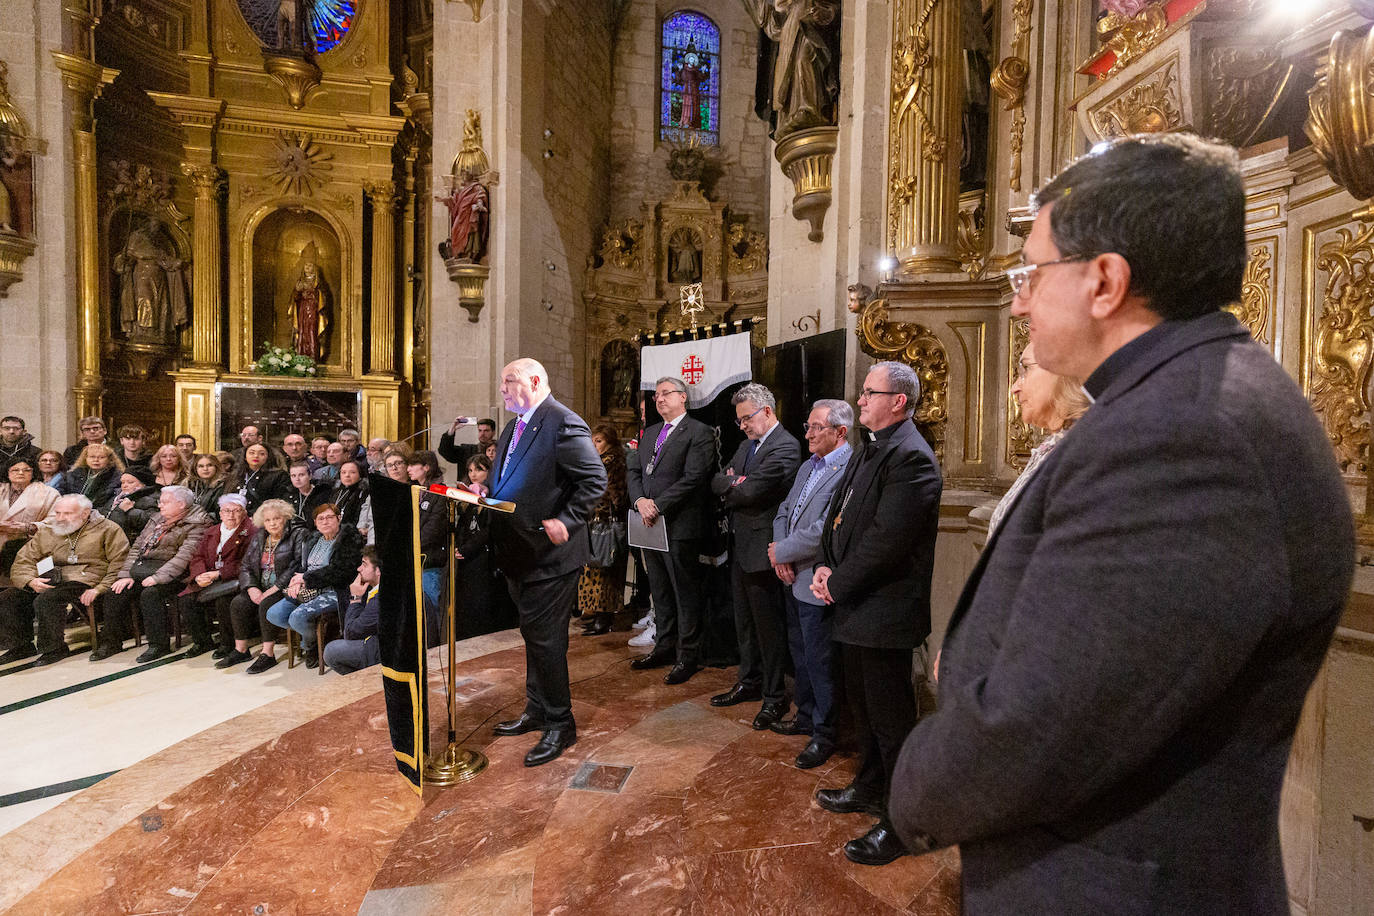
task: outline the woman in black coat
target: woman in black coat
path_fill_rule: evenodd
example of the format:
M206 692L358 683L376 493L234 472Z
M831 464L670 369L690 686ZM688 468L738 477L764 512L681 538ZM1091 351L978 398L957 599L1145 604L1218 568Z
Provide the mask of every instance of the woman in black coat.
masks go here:
M62 491L64 495L83 495L90 499L94 509L104 514L109 508L119 490L119 481L124 465L112 448L105 444L87 445L81 453L74 467L64 477Z
M350 459L341 463L339 470L339 484L334 495L333 503L337 510L342 524L357 527L364 503L368 500L369 492L365 471L357 461Z
M253 516L253 524L257 529L244 553L239 572L240 591L230 603L230 615L234 638L234 649L215 664L216 668L227 668L249 660L248 641L259 629L263 637L263 650L275 665L273 650L281 631L265 619L265 611L280 599L295 570L295 556L305 530L294 518L294 510L288 501L274 499L264 502Z
M336 612L348 606L348 585L357 577L363 549L363 537L355 526L340 523L337 506L327 503L316 508L314 515L316 532L308 532L298 544L294 566L295 572L285 587L285 596L266 610L266 620L279 628L288 627L299 634L307 668L318 667L315 622L325 613ZM272 665L264 661L264 656L253 662L264 670Z
M287 472L271 466L269 453L265 445L260 443L249 446L245 451L243 467L236 470L225 487L225 493L238 493L246 498L249 513L253 513L265 502L270 499L290 500L293 491Z
M152 517L158 513L161 487L154 482L154 474L150 468L142 466L132 466L124 471L120 477L119 492L105 516L120 526L132 544Z
M213 453L196 455L192 463L192 476L187 485L196 496L195 504L209 514L215 521L219 522L219 497L225 494L226 475L219 458Z

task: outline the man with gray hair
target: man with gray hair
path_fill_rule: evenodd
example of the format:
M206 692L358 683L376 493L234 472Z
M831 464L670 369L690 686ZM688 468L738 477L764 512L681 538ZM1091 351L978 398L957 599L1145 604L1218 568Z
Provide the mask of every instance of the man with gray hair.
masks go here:
M808 769L821 765L833 754L835 746L831 660L831 627L824 604L816 600L810 589L828 503L853 453L846 439L853 422L853 409L843 400L823 399L815 402L804 430L811 456L798 472L787 497L782 501L773 520L773 543L768 544L768 558L778 579L783 583L789 645L794 664L797 713L795 719L773 725L773 730L785 734L809 734L811 740L795 761L797 768Z
M0 593L0 643L6 650L0 657L0 665L39 655L35 665L49 665L70 655L63 633L67 605L78 602L87 608L102 595L108 593L129 550L129 541L119 525L93 511L91 500L80 494L58 497L50 515L18 553L10 574L14 587ZM34 644L34 618L38 621L36 650Z
M195 504L194 493L181 485L162 488L158 504L159 511L147 523L132 545L108 594L101 599L107 619L98 646L91 654L91 661L98 661L123 651L123 638L130 627L133 602L138 602L148 647L136 660L140 663L151 662L170 653L167 606L181 589L192 558L212 522L210 516Z
M810 589L815 599L830 606L833 637L841 656L847 697L860 742L861 762L852 783L844 788L818 790L816 797L820 806L836 813L868 813L879 819L866 834L844 845L845 856L858 864L885 865L907 852L887 816L891 780L904 739L916 724L917 714L912 679L913 652L930 633L930 590L943 480L934 453L911 420L920 394L916 371L902 362L879 362L868 371L858 402L861 422L871 438L851 460L830 501L822 529L819 560Z
M711 699L713 705L726 706L762 697L762 705L752 724L756 731L774 727L788 710L785 680L788 657L787 633L780 585L768 557L768 545L772 538L772 520L796 470L800 455L799 442L778 424L775 397L763 384L745 384L732 397L737 423L746 436L725 470L716 474L711 481L712 492L724 502L729 514L732 596L740 659L736 683L730 690Z

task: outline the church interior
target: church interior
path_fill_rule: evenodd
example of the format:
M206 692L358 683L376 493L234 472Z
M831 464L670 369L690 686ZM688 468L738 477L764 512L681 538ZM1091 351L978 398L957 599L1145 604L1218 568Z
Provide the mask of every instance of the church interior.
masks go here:
M187 433L212 450L238 448L240 428L256 422L270 439L344 429L432 450L456 414L509 421L498 387L503 364L525 355L544 363L554 395L584 418L632 438L643 426L639 352L646 343L748 331L758 374L798 420L816 396L854 400L875 360L908 362L922 381L916 418L944 473L932 598L933 631L915 666L924 685L958 594L987 538L989 514L1040 442L1011 391L1028 334L1005 271L1019 264L1037 187L1099 143L1130 134L1187 130L1238 148L1246 186L1247 263L1242 298L1229 308L1300 386L1327 432L1359 523L1360 557L1348 607L1304 708L1286 775L1280 822L1291 912L1306 915L1374 913L1374 480L1370 467L1374 316L1374 8L1367 0L807 0L31 0L0 12L0 413L23 417L36 444L60 450L77 441L80 418L143 427L154 448ZM459 734L488 755L488 769L455 787L414 793L396 773L376 669L343 677L281 666L267 681L225 688L207 656L144 669L75 659L42 671L0 667L0 726L11 726L0 791L0 913L804 912L820 901L857 912L959 913L959 855L948 849L867 871L837 852L861 818L823 816L809 798L855 769L853 753L806 773L788 764L805 742L749 729L748 719L705 702L732 679L716 668L682 690L635 678L623 628L600 642L574 640L569 662L582 741L553 766L522 769L519 739L491 738L489 723L523 696L520 635L512 629L459 641L455 669ZM445 660L435 648L430 665L431 727L442 744Z

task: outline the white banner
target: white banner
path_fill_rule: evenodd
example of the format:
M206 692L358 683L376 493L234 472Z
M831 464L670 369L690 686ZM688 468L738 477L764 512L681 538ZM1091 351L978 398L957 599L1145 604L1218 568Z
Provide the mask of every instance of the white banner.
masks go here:
M752 379L750 333L743 332L730 335L657 346L646 346L641 349L641 390L653 392L657 379L664 377L681 378L688 386L688 407L693 409L705 406L715 399L727 386Z

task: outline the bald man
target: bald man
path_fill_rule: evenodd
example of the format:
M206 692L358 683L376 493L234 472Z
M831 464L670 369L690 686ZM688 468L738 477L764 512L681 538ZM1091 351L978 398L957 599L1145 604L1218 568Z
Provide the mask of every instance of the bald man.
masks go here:
M495 734L506 737L540 729L542 737L525 758L526 767L551 762L576 741L567 665L568 625L577 600L577 580L589 557L589 541L585 529L592 510L606 488L607 476L584 420L552 397L545 368L534 359L518 359L503 368L500 387L506 410L515 415L502 432L488 483L491 498L515 502L515 514L492 513L491 536L495 562L502 571L519 614L520 629L526 645L527 697L524 712L516 719L496 725Z

